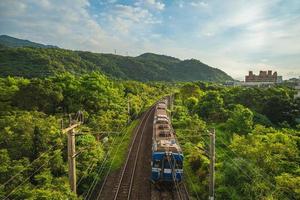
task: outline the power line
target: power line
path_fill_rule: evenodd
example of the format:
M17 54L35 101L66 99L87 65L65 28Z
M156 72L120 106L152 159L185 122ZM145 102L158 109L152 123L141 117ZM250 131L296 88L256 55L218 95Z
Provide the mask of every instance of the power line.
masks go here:
M117 153L120 147L123 143L126 135L127 135L127 131L126 133L125 131L122 137L121 141L117 147L117 148L114 155L108 170L105 176L103 183L99 192L97 198L98 199L100 195L101 194L105 183L112 167L113 161L115 160L116 156ZM88 192L85 196L84 198L85 200L87 196L92 195L90 194L89 194L91 187L93 188L92 191L94 190L96 184L95 180L96 182L97 177L101 174L104 169L107 159L104 163L103 161L103 168L102 166L98 169L97 174L98 174L94 179L91 186L89 188ZM127 127L126 126L119 132L123 132ZM134 120L137 119L138 116L137 115L134 119ZM108 155L112 152L112 148L111 150Z
M90 186L86 195L85 198L92 194L93 191L97 183L96 181L97 179L102 173L109 158L110 152L111 154L112 149L110 149L106 154L104 160L101 165L99 169L98 167L97 174L93 180L92 185ZM112 142L112 146L114 146L114 144L117 139L117 137L115 137ZM126 127L125 125L125 127L119 132L123 132L123 131ZM88 193L91 192L91 194Z
M252 167L248 168L251 172L255 174L260 176L263 180L272 186L275 189L272 193L271 191L271 195L275 193L276 191L276 186L269 180L265 178L262 174L262 173L270 177L270 174L267 173L263 171L259 172L260 171L255 170L255 168L250 168ZM225 146L228 149L237 157L241 157L239 156L232 150L223 142L221 141ZM227 156L228 157L232 160L230 156L223 150L223 151ZM276 177L274 176L276 175L272 174L273 177Z
M252 170L252 172L254 172L262 177L263 179L264 180L270 184L275 188L277 187L269 181L270 180L265 179L263 175L259 172ZM221 141L224 146L225 144L225 147L231 151L236 157L241 157L239 156L232 150L227 146L229 145L227 145L222 141ZM261 173L264 173L266 175L270 176L270 175L264 172ZM249 168L250 170L254 168ZM271 175L274 176L274 174ZM225 150L224 152L226 153Z
M99 169L98 167L97 174L93 180L93 181L86 194L84 198L85 199L90 195L93 193L89 194L89 193L93 191L95 187L96 183L96 179L101 175L104 168L108 160L109 156L112 151L112 149L110 149L107 153L105 158L100 167ZM125 138L126 134L126 133L125 131L122 137L121 143L119 143L119 145L115 153L115 155L116 155L120 145L123 143L123 139ZM115 137L112 143L113 144L114 144L114 143L117 139L117 137ZM123 132L126 128L126 125L125 127L119 132ZM114 158L113 160L110 162L113 162ZM88 200L90 198L89 196ZM113 146L115 145L111 145Z
M83 173L83 174L77 182L76 186L77 188L83 179L84 179L85 175L86 174L90 173L93 169L94 164L98 161L93 161Z
M115 160L116 156L117 153L120 147L123 143L126 135L126 131L123 136L121 141L117 147L117 148L114 155L111 163L107 172L105 176L105 178L98 194L96 199L98 199L99 198L101 194L105 184L107 180L109 174L112 168L113 161ZM143 119L145 118L146 114L145 114L141 120L140 124L141 122L142 124Z
M50 160L48 160L42 165L37 169L28 177L20 184L11 191L9 193L5 198L4 196L4 200L6 199L11 195L20 187L26 182L36 173L43 167L47 164L48 164L49 161L55 156L56 156L55 154L53 155L48 159Z
M187 178L188 176L189 181L192 185L192 187L196 195L197 200L199 200L200 199L197 192L195 188L195 186L192 180L189 176L189 175L185 169L184 173Z
M167 157L167 160L172 170L171 169L172 177L173 181L175 185L175 189L177 193L178 198L181 200L182 198L181 194L179 190L179 188L177 184L176 177L174 177L174 174L173 169L174 169L172 165L169 157Z
M55 144L55 145L50 148L50 149L43 153L37 158L28 165L25 167L26 168L22 170L13 176L8 180L4 183L0 185L3 186L4 186L11 182L13 180L23 172L26 170L29 170L27 169L31 166L38 160L43 156L50 151L59 144Z

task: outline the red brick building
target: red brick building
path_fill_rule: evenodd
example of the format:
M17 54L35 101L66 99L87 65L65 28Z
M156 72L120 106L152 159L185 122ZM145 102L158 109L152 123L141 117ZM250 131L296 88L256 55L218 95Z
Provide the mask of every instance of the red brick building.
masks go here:
M260 70L259 75L252 74L254 73L251 71L249 71L249 75L246 75L245 78L245 82L271 82L276 83L278 78L277 73L277 72L272 73L272 70L267 70L269 71L261 71Z

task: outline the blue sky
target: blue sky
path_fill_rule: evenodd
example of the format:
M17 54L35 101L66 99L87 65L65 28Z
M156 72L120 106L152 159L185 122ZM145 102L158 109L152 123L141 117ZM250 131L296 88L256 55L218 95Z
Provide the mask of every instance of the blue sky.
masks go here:
M115 48L118 54L134 56L147 52L169 55L183 59L195 58L210 65L221 69L237 79L242 79L249 69L256 73L260 70L272 69L287 78L300 76L300 0L294 0L201 0L70 0L0 0L0 34L5 34L47 44L57 45L63 48L85 50L96 52L113 53Z

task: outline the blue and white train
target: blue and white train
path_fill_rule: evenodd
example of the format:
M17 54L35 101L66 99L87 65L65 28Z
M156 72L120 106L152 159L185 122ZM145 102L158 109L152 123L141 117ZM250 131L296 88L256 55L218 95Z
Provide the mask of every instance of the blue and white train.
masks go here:
M151 160L152 170L151 179L153 183L157 184L164 183L169 183L180 182L183 177L183 154L181 149L176 139L175 133L172 127L171 123L170 118L167 111L167 102L165 99L158 102L155 107L155 110L153 126L153 132L152 155L152 162Z

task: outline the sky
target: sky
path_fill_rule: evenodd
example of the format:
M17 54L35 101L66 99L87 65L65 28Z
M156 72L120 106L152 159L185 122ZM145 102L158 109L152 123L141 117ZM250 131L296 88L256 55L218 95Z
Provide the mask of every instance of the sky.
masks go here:
M223 70L234 78L242 80L250 69L257 74L261 70L275 70L286 79L300 76L300 0L294 0L170 0L0 0L0 35L4 34L41 43L56 45L62 48L107 53L116 53L123 55L136 56L146 52L168 55L182 59L195 58L209 65Z

